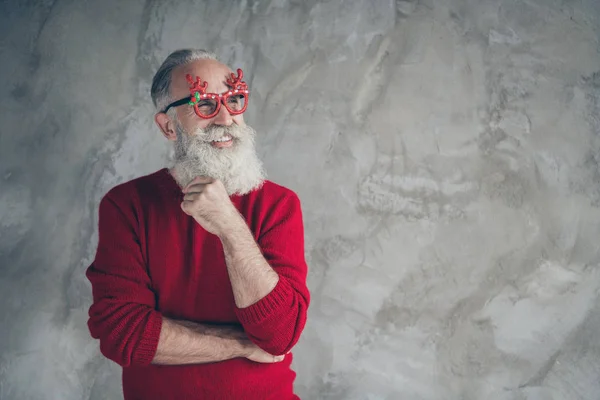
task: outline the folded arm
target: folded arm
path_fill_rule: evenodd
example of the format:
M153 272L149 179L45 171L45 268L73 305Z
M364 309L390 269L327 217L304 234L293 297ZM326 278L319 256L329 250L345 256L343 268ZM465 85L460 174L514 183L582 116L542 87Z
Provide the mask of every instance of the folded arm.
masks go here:
M256 362L267 363L282 361L283 357L271 355L258 348L248 337L240 326L230 325L216 325L200 324L188 321L174 320L163 317L163 321L157 350L152 363L166 365L199 364L223 361L240 357L244 357Z
M300 202L296 195L292 194L280 200L271 211L271 220L267 222L265 231L261 234L257 244L248 226L243 219L221 235L228 271L234 294L237 316L251 340L264 350L272 354L285 354L296 344L305 325L307 310L309 303L309 294L306 284L307 269L304 257L304 235Z

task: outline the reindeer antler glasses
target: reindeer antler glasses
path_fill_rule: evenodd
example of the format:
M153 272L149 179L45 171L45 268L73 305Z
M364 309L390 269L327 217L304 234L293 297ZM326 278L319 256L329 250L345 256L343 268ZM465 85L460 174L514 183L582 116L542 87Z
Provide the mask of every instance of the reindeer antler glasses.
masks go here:
M237 77L232 72L230 78L225 81L230 88L227 92L221 94L215 93L206 93L207 81L202 81L197 75L195 83L190 74L185 75L190 86L190 96L171 103L162 112L166 113L171 107L176 107L187 103L194 108L195 113L200 117L206 119L212 118L218 114L222 103L231 115L236 115L244 113L248 104L249 91L246 83L242 81L243 73L242 69L237 69Z

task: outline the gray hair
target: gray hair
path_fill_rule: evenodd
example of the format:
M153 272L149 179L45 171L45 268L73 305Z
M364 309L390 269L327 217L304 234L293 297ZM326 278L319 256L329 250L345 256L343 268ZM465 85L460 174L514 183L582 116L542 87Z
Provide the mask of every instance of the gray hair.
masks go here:
M172 101L170 93L171 76L174 68L188 63L193 61L207 59L219 61L214 53L201 49L181 49L173 52L167 57L153 77L151 89L151 97L154 105L159 113L161 111Z

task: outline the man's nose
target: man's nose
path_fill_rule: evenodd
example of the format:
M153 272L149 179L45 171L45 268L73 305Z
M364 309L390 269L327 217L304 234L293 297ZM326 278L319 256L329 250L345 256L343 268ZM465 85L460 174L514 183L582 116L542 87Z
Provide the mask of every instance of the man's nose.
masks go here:
M229 126L233 123L233 119L231 115L227 109L223 104L221 104L220 109L216 116L214 118L214 124L219 125L225 126Z

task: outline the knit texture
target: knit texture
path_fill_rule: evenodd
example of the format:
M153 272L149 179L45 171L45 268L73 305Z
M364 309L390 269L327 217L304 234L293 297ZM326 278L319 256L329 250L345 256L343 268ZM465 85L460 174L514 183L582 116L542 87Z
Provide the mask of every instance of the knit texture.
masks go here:
M114 187L101 200L99 210L99 239L96 257L85 273L92 284L93 302L90 308L88 324L92 337L100 340L100 349L103 354L123 367L123 388L125 400L142 399L209 399L282 400L299 398L293 394L294 372L290 369L291 353L283 362L272 364L256 363L243 358L208 364L173 366L161 366L150 364L156 352L162 323L162 316L210 324L240 324L253 342L271 354L284 354L296 344L305 325L309 298L306 282L307 268L304 257L304 233L299 198L291 191L267 180L261 188L243 196L232 196L231 200L245 219L265 258L280 277L276 287L260 301L244 309L236 308L220 239L202 228L196 221L181 210L183 194L166 168Z

